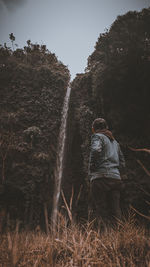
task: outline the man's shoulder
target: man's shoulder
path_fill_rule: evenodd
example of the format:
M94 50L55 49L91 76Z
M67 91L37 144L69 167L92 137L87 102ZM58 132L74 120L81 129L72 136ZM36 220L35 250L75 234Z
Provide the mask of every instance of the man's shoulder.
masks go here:
M93 140L103 139L104 137L104 135L100 133L93 133L91 137L92 141Z
M95 137L104 137L105 135L101 133L93 133L92 135L93 139Z
M107 138L104 134L98 133L94 133L93 135L92 133L91 140L92 144L94 142L98 142L105 143L105 139L107 139Z
M101 133L94 133L92 136L93 139L99 139L104 140L108 138L105 134Z
M93 133L91 137L92 140L100 140L104 142L105 143L109 142L107 141L110 140L109 137L102 133ZM112 139L112 143L117 146L119 146L119 144L115 138L113 141Z

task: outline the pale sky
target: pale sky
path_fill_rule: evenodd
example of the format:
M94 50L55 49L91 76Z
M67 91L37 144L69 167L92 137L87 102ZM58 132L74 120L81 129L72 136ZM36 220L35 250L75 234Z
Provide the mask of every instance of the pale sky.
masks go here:
M11 32L15 34L17 44L21 47L25 46L27 40L30 39L33 43L46 44L47 48L59 58L70 70L72 79L75 77L76 73L83 73L87 63L87 57L94 51L94 47L99 36L99 34L104 32L106 28L109 28L119 14L120 16L130 10L135 10L139 11L146 7L150 7L150 0L0 0L0 42L2 45L5 41L10 47L9 35Z

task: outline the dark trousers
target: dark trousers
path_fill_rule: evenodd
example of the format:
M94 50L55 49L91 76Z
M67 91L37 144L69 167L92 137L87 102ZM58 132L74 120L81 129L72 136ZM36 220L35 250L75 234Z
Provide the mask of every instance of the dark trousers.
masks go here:
M100 219L103 221L109 221L115 219L121 219L120 197L120 193L122 185L122 181L120 180L115 179L111 178L99 178L92 181L91 180L90 189L89 207L90 211L90 218L95 218Z

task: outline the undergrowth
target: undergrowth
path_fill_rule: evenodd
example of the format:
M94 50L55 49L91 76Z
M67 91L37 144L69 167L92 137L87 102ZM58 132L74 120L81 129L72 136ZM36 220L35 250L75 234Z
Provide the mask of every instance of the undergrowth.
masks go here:
M36 267L46 266L45 267L51 266L80 267L78 266L97 267L116 267L137 266L141 267L150 266L150 237L147 230L143 227L137 225L134 216L130 216L128 220L120 221L116 227L107 227L102 231L93 227L93 222L82 225L78 225L72 222L69 226L67 220L60 213L57 228L54 232L50 231L47 235L38 229L33 232L18 231L19 225L16 226L16 229L13 233L8 231L1 236L0 251L0 267L12 266L27 267L33 266Z

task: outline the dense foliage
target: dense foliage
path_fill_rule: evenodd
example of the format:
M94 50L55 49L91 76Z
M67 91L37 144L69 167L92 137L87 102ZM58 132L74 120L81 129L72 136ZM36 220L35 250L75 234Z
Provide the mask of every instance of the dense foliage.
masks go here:
M149 191L150 187L149 178L139 164L138 158L149 168L149 157L142 152L131 152L129 146L141 148L145 147L150 148L150 127L149 123L150 115L150 107L149 103L150 95L150 77L149 73L150 67L150 9L144 9L140 12L129 12L123 16L119 16L116 20L106 32L100 35L96 43L94 52L88 57L88 63L85 74L78 74L72 83L72 95L73 103L76 103L73 108L74 118L79 128L78 134L80 135L81 149L81 158L84 160L81 169L77 171L81 173L83 169L85 174L80 176L80 184L83 184L88 172L88 159L90 143L91 127L92 121L97 117L103 117L107 120L109 125L115 136L120 143L126 158L127 166L127 179L124 181L125 187L122 193L122 205L127 207L131 204L143 211L148 212L148 206L146 203L149 197L149 193L143 193ZM78 135L76 131L74 138Z
M129 128L136 136L140 130L139 136L141 133L140 129L142 128L143 134L147 131L147 123L149 119L149 98L150 94L149 90L150 82L149 70L150 66L150 9L145 9L141 12L129 12L123 16L119 16L116 21L112 24L111 29L104 34L101 34L96 44L94 53L89 57L87 70L91 71L93 80L92 91L97 100L97 110L105 115L115 124L116 130L127 132ZM102 105L102 100L104 101Z
M57 143L57 138L59 131L63 101L70 77L68 69L59 61L55 55L48 51L45 45L32 44L28 39L27 44L23 49L17 48L16 50L8 48L5 44L0 46L0 168L1 172L0 179L0 198L1 212L9 214L9 220L14 219L19 219L27 225L35 225L43 223L44 213L49 215L51 208L53 185L53 174L55 163ZM15 38L13 34L9 34L12 44L13 49Z

